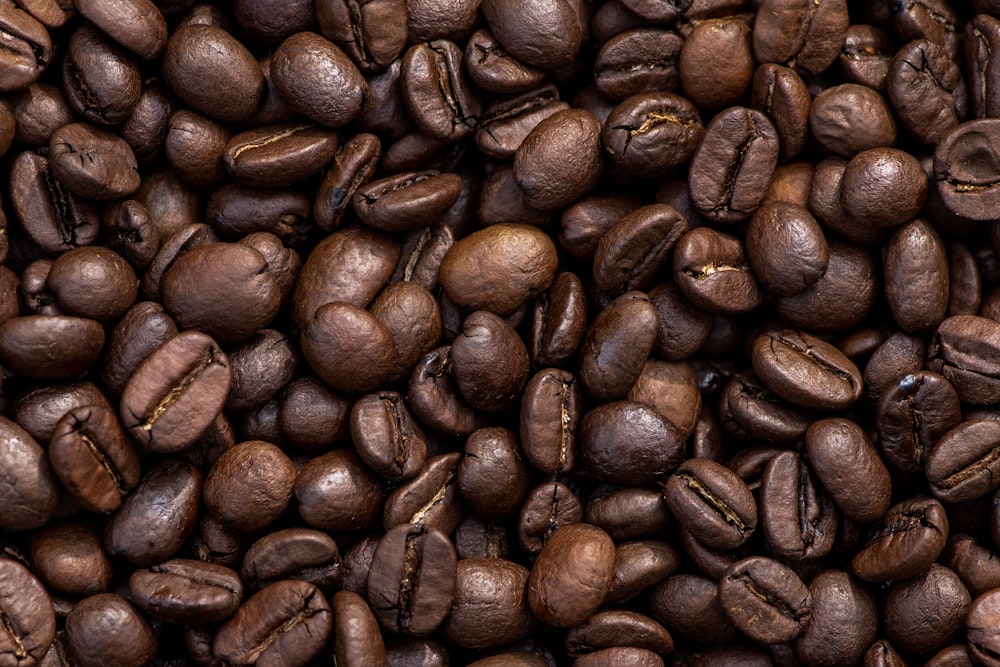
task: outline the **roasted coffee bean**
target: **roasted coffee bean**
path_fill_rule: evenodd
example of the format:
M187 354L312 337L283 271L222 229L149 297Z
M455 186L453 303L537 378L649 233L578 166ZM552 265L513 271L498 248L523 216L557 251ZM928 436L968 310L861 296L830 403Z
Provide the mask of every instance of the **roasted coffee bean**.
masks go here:
M482 10L490 29L503 48L515 58L529 66L552 70L564 67L571 63L581 47L582 37L582 27L570 3L563 0L545 0L525 7L507 0L486 0L482 5Z
M336 391L353 392L367 391L373 389L386 379L391 371L394 358L392 333L368 311L344 302L333 302L316 309L313 319L306 322L302 330L301 347L304 358L320 378Z
M514 159L514 179L530 206L542 210L551 210L565 207L582 197L596 185L603 173L601 157L601 123L590 113L581 109L568 109L557 113L542 121L531 131L516 151Z
M464 436L484 425L483 415L473 410L463 398L451 373L451 346L444 346L425 355L415 367L410 381L408 398L410 405L414 412L430 429L454 436Z
M718 463L707 459L689 459L680 465L672 476L668 477L664 490L664 495L671 512L686 529L708 546L720 549L732 549L745 543L757 527L757 505L749 489L737 475Z
M813 420L807 413L783 401L773 393L751 373L741 373L728 381L722 390L718 406L721 425L732 436L742 440L753 438L780 444L792 444L802 439Z
M450 613L442 628L443 635L461 647L474 649L491 648L511 644L527 637L535 627L535 620L527 603L527 582L530 572L521 565L499 558L468 558L457 561L455 595Z
M87 246L71 250L61 255L53 262L45 280L47 288L52 294L62 313L104 321L118 319L134 304L137 296L138 284L134 271L124 259L113 251L92 246Z
M966 116L967 104L966 86L957 63L951 59L942 47L928 40L916 40L901 48L892 59L885 81L888 96L903 126L928 145L937 145L949 131L960 123ZM970 80L975 107L983 109L984 98L977 97L984 80L974 76ZM969 42L979 48L987 38L983 36L978 40ZM978 58L986 56L988 50L981 55L977 53Z
M363 72L381 71L401 54L406 42L406 4L397 0L359 5L343 0L328 0L316 3L316 17L320 30L328 40L340 46Z
M583 340L580 353L580 376L584 389L597 400L606 401L624 398L639 376L651 350L658 330L658 314L646 295L638 291L625 293L610 304L594 319Z
M890 146L896 142L896 124L884 98L877 92L866 86L848 83L825 89L814 98L809 115L809 126L814 138L827 150L847 158L867 149Z
M447 534L452 533L461 520L464 507L458 484L458 467L462 457L457 451L429 458L416 477L399 486L386 500L383 521L384 526L388 529L401 524L419 524L438 529Z
M86 120L92 123L105 126L114 126L126 120L141 94L141 78L139 68L124 50L108 39L96 28L89 24L82 24L73 34L69 41L67 52L62 64L62 88L71 107ZM39 53L36 57L46 57L44 45L40 45Z
M475 89L470 83L462 66L463 53L452 41L436 40L412 46L405 54L402 61L401 93L409 113L418 127L429 136L446 141L454 141L466 137L474 130L481 108Z
M37 380L70 379L81 375L89 370L95 363L105 340L104 332L99 323L91 319L58 315L30 315L11 318L0 324L0 360L6 368L26 378Z
M917 159L905 152L892 148L874 148L856 153L845 168L842 184L841 199L845 212L850 216L875 226L894 226L912 219L924 204L927 191L926 176Z
M852 520L865 524L874 522L884 516L890 504L892 488L888 471L871 442L857 424L843 418L831 418L816 421L805 435L806 450L814 472L839 508Z
M962 33L960 21L950 7L940 0L928 0L920 4L896 6L891 7L889 13L892 27L905 40L927 39L943 47L950 57L957 58L960 38Z
M357 191L372 177L381 155L381 145L378 138L371 134L358 134L339 147L317 191L313 208L317 225L325 231L330 231L338 227Z
M701 576L692 574L678 574L671 577L653 589L649 601L650 613L676 636L704 643L729 642L737 638L738 632L724 611L719 598L719 588L717 582Z
M617 647L632 647L656 654L668 654L673 652L674 644L670 634L654 620L642 614L623 610L598 612L583 624L570 629L566 636L567 652L574 657L597 654L608 648Z
M293 492L298 502L298 513L311 526L325 531L361 530L368 527L375 519L381 510L382 492L379 479L366 468L356 454L349 449L341 449L312 458L294 478Z
M1000 323L982 317L961 315L947 318L940 324L929 346L927 368L939 373L951 382L961 399L975 405L984 405L994 402L1000 389L1000 378L991 361L993 347L1000 344Z
M846 3L841 0L828 0L811 4L800 0L767 0L760 9L760 20L754 23L753 40L754 53L759 61L781 63L795 68L804 75L815 75L827 68L836 58L844 43L849 21Z
M760 487L760 511L762 528L769 544L777 555L796 560L823 557L833 548L836 531L837 517L833 502L817 481L811 467L796 452L785 452L771 459L764 471Z
M528 581L528 601L532 611L540 621L556 627L570 627L580 624L595 612L609 591L612 578L615 552L612 540L605 532L591 525L582 523L566 526L557 530L542 549L531 571Z
M942 501L952 503L975 499L991 493L1000 487L1000 483L994 483L994 471L1000 459L1000 423L992 420L972 420L963 422L942 436L926 460L925 470L932 493Z
M146 569L134 571L128 583L132 601L144 611L155 617L172 623L199 624L227 619L234 614L239 606L243 591L243 584L236 572L220 565L188 559L173 559Z
M674 93L680 84L680 75L678 64L684 39L672 31L647 28L639 28L634 30L627 30L609 39L599 50L594 62L594 82L599 91L613 100L620 101L638 94L657 91Z
M180 27L171 35L164 54L163 71L166 82L175 93L198 111L222 121L240 121L248 118L259 108L264 92L264 76L253 57L245 46L221 28L209 25L191 24Z
M0 24L5 33L11 36L6 41L5 57L0 62L0 89L6 92L19 90L33 83L49 65L53 55L51 39L45 27L28 12L13 4L8 4L0 12Z
M516 224L498 224L473 233L456 243L443 258L440 269L440 283L449 298L458 306L472 310L487 310L502 316L507 315L551 285L557 266L556 248L547 235L535 228Z
M85 597L105 592L110 588L114 574L112 564L103 549L100 532L97 525L86 520L65 519L54 521L32 533L30 541L30 563L40 579L51 591L71 596Z
M885 624L885 632L889 640L915 654L929 654L941 649L956 638L963 627L971 601L970 595L956 574L947 568L934 563L927 572L907 581L894 583L888 590L884 598L883 617Z
M569 105L558 98L558 90L551 84L511 98L500 99L487 106L482 112L475 137L477 147L484 153L493 157L505 159L514 157L517 149L535 126L544 119L558 112L569 108Z
M581 523L584 518L584 509L578 497L566 485L556 481L552 481L536 486L526 497L518 519L518 541L525 550L533 554L538 554L544 545L560 527Z
M801 292L821 278L826 272L829 260L829 248L822 230L816 221L805 207L785 202L766 202L754 214L747 229L746 242L746 254L755 276L770 293L780 296L791 296Z
M226 169L230 175L241 183L258 187L281 187L299 182L319 172L334 156L338 140L332 130L309 124L290 123L262 127L235 135L228 142L222 157Z
M268 534L250 546L245 555L241 570L241 578L253 590L258 590L274 582L290 579L305 581L314 585L328 595L339 587L344 573L337 545L329 535L320 531L306 528L288 528Z
M688 178L693 203L701 214L716 222L731 223L747 219L761 203L777 162L779 141L775 128L765 115L758 111L742 107L731 107L715 117L706 128L705 136L692 158Z
M82 506L93 511L107 513L112 512L120 506L123 497L139 484L141 471L139 458L124 432L114 412L102 405L75 408L66 413L56 425L47 450L52 469L64 487Z
M211 423L219 413L225 403L231 383L231 375L227 358L211 338L196 330L179 334L160 346L144 360L123 390L120 410L122 423L135 441L152 451L167 453L180 451L191 445Z
M418 524L404 524L391 529L382 537L374 555L368 582L368 600L376 617L381 625L395 632L413 636L422 636L434 631L446 617L454 599L457 573L454 547L443 532Z
M764 113L771 119L780 140L780 156L782 160L788 160L798 155L804 147L808 133L808 122L811 100L807 87L795 70L772 63L759 66L753 76L751 103L752 107Z
M894 505L873 530L867 543L853 557L851 567L856 575L869 582L899 581L924 573L937 558L946 544L948 532L948 520L943 507L938 501L927 497L917 496Z
M653 92L635 95L624 100L613 109L604 124L603 141L606 151L617 164L635 175L647 177L654 174L665 174L689 161L704 135L704 129L697 108L685 98L674 94Z
M297 471L290 460L275 444L258 441L247 441L230 448L215 462L205 481L204 498L206 507L224 526L248 534L263 529L283 514L290 502Z
M594 279L597 286L612 293L619 293L635 289L645 289L651 286L670 264L671 254L677 242L689 229L687 220L673 208L664 204L656 204L643 207L620 219L599 240L594 253Z
M578 449L581 463L596 476L607 481L622 484L641 484L653 482L657 477L670 473L682 463L684 453L683 434L672 424L649 407L632 401L618 401L604 404L587 413L580 422Z
M410 231L433 223L456 202L461 191L461 178L455 174L441 174L433 171L398 174L369 183L359 189L353 198L353 208L362 222L378 230L390 232Z
M689 231L678 240L674 255L673 266L674 280L685 296L696 306L712 313L744 313L756 308L762 301L763 295L748 261L743 241L737 237L705 227L699 227Z
M82 197L102 201L122 199L134 194L140 185L137 160L128 143L110 132L81 123L71 123L56 130L51 137L48 156L53 174L71 191Z
M524 498L530 489L530 471L521 454L521 448L514 433L502 427L489 427L473 432L465 442L465 456L458 466L456 480L458 488L468 506L485 519L495 519L516 514Z
M719 584L719 598L724 610L736 627L753 639L762 643L770 644L790 641L798 637L809 624L811 619L813 600L806 586L791 569L777 561L764 557L752 557L737 562L729 567Z
M762 335L753 343L751 358L755 373L769 389L792 403L809 409L830 410L841 410L849 407L860 398L862 390L862 376L856 366L832 345L808 334L792 330L785 330Z
M333 624L332 614L326 599L315 586L306 582L286 580L268 586L243 603L232 617L219 629L212 643L212 653L218 658L237 664L274 664L282 662L286 664L304 665L317 656L325 645Z
M83 667L95 667L112 663L128 667L140 667L150 662L157 650L157 638L149 622L125 598L109 593L90 596L74 606L66 618L65 633L65 646L73 661Z
M878 624L878 608L874 595L846 572L835 570L820 572L809 584L811 602L809 623L793 644L795 655L803 662L812 663L840 661L858 663L877 636Z
M105 386L115 395L120 395L130 378L138 367L151 353L178 333L176 325L171 317L165 313L160 305L144 300L129 309L111 332L105 350L105 356L101 371L101 378Z
M414 477L423 465L427 455L427 445L423 431L408 409L403 396L395 392L385 391L374 394L369 394L358 399L351 410L350 423L351 437L358 455L376 472L389 480L402 480Z
M192 533L197 522L202 491L202 476L193 465L176 459L160 459L147 469L139 485L123 500L121 505L105 524L104 542L108 555L124 559L137 566L147 566L164 561L176 553Z
M993 208L997 195L996 182L991 170L979 167L996 161L998 121L986 118L969 121L952 128L940 141L935 149L933 165L938 194L948 210L964 218L983 221L996 219ZM977 159L971 160L970 155L978 155Z

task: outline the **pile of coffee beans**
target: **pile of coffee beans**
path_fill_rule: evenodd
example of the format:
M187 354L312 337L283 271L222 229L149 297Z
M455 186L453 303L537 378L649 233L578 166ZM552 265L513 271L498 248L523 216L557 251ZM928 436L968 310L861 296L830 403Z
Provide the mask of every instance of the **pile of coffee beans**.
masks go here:
M1000 0L221 0L0 0L0 341L0 667L99 667L664 666L1000 665Z

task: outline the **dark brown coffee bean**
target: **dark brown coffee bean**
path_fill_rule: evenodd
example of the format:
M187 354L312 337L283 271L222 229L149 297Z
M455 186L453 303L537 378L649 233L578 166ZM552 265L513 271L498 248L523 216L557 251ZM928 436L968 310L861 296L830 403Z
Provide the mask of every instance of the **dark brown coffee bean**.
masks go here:
M334 390L348 392L368 391L378 386L391 373L394 357L392 335L374 316L367 311L344 302L334 302L320 307L303 328L301 342L303 355L313 370Z
M379 514L381 507L382 491L379 479L367 469L351 449L340 449L319 456L309 461L294 479L293 492L299 504L298 509L300 516L311 526L325 531L361 530L369 526Z
M115 252L92 246L85 246L67 252L59 256L53 264L46 278L46 283L63 313L105 321L120 318L136 301L138 282L134 272L127 262Z
M540 295L536 300L532 316L529 352L536 366L557 366L565 364L575 353L584 335L587 317L587 303L581 280L574 273L564 272L556 275L548 291Z
M7 369L26 378L37 380L53 380L74 378L88 371L96 361L104 344L104 332L99 323L91 319L63 316L30 315L12 318L0 324L0 360Z
M580 377L587 392L597 400L605 401L623 398L638 378L654 343L658 328L658 314L643 292L627 292L611 303L593 320L582 343L580 358Z
M75 8L88 20L121 45L147 60L152 60L161 54L167 42L167 24L158 8L148 0L124 0L110 4L84 0Z
M73 34L69 41L67 52L62 65L62 88L71 107L86 120L97 125L112 126L127 120L141 93L141 78L139 68L127 53L90 24L82 24ZM45 56L44 45L40 55Z
M828 88L815 96L809 115L809 127L814 138L826 149L847 159L864 150L893 145L896 139L896 125L887 103L879 93L866 86L848 83Z
M281 516L289 505L296 476L295 468L288 457L275 445L259 441L247 441L230 448L215 462L205 481L204 498L206 508L225 526L240 532L248 533L263 529Z
M943 48L927 40L916 40L901 48L892 59L886 78L886 88L889 99L903 126L926 144L933 146L940 142L950 130L959 124L966 115L967 99L966 86L957 63L949 57ZM970 79L974 98L983 81L978 77ZM986 38L982 36L978 40L969 42L971 48L979 48ZM975 105L981 107L982 99ZM969 29L975 24L970 22Z
M904 225L892 235L885 249L885 267L886 299L893 317L902 329L910 333L920 333L928 331L939 325L946 315L949 297L948 265L944 243L932 225L922 220L918 219ZM920 281L914 280L919 275Z
M390 232L409 231L432 224L457 201L461 191L461 178L455 174L426 171L399 174L372 182L358 189L353 198L353 208L362 222L378 230Z
M846 572L830 570L819 573L810 583L811 611L808 624L793 644L795 655L805 663L848 661L857 664L877 636L878 626L878 607L874 595Z
M222 159L228 173L241 183L258 187L282 187L296 183L316 174L334 157L338 140L332 130L309 124L288 123L261 127L243 132L232 137L227 143Z
M769 390L751 373L742 373L735 376L725 384L720 396L718 408L721 425L732 436L742 440L754 438L777 443L792 444L802 439L813 420L811 416L783 401Z
M561 232L558 239L561 247L572 256L586 260L592 260L598 241L612 225L620 219L643 205L643 201L631 195L617 193L606 195L596 194L587 196L565 210L561 217Z
M611 538L603 531L589 524L573 524L557 530L542 549L531 571L528 581L528 601L532 611L540 621L556 627L570 627L581 624L595 612L609 591L612 577L615 551Z
M623 32L609 39L598 52L594 62L594 81L598 90L614 101L621 101L634 95L650 92L675 92L680 84L678 63L684 39L672 31L642 27Z
M377 137L371 134L357 134L339 147L317 191L314 206L314 215L318 226L325 231L330 231L338 227L344 215L359 189L372 177L381 156L381 145Z
M890 7L889 17L893 28L903 40L926 39L943 47L950 58L957 59L962 32L959 20L947 3L940 0L926 0L919 4L895 6Z
M819 74L834 62L843 45L849 21L846 3L842 0L827 0L819 2L807 2L803 0L766 0L759 9L758 20L754 22L753 41L754 54L761 63L780 63L797 69L803 76Z
M356 5L344 0L326 0L316 3L316 16L320 30L327 39L340 46L363 72L373 72L382 70L396 59L402 52L406 42L406 4L399 0Z
M30 562L39 579L54 593L78 597L84 597L106 592L111 585L114 574L112 564L103 549L100 531L97 525L86 520L65 519L54 521L32 533L30 539Z
M635 612L620 610L609 610L597 613L583 624L571 628L566 634L566 647L570 656L579 658L589 654L595 657L606 649L614 647L631 647L657 654L668 654L673 652L674 644L672 637L661 625L649 617Z
M177 335L177 328L171 317L165 313L160 305L149 301L145 301L137 304L128 310L111 332L105 351L105 356L101 371L101 379L107 389L114 395L120 395L129 380L142 361L161 345Z
M443 140L452 141L464 138L474 130L481 108L475 88L470 83L462 65L463 53L455 43L447 40L436 40L412 46L402 58L401 94L411 116L418 127L429 136Z
M722 549L732 549L745 543L755 530L757 523L757 506L751 493L744 482L735 474L720 464L707 459L688 459L667 479L664 495L672 513L684 527L707 546Z
M594 258L594 279L597 286L612 293L619 293L635 289L644 289L650 287L669 265L671 253L678 240L689 228L687 220L673 208L664 204L655 204L638 209L620 219L602 236L595 249Z
M131 148L124 140L109 132L81 123L71 123L60 128L52 135L49 146L49 158L53 174L72 192L88 199L107 201L125 198L135 193L140 183L137 161Z
M502 159L513 158L518 148L538 123L556 113L569 108L567 103L559 100L558 90L550 84L524 93L515 97L499 99L488 105L481 114L476 134L476 145L485 154Z
M156 653L157 639L149 622L129 601L117 595L107 593L92 596L83 600L73 608L66 618L65 646L74 663L86 667L96 667L113 663L126 667L140 667L150 662Z
M989 171L982 171L979 165L984 164L983 160L992 161L994 155L1000 148L997 144L997 129L1000 125L996 120L987 118L969 121L952 128L937 145L934 156L934 177L937 182L937 191L945 207L950 211L964 218L983 221L995 219L996 215L993 209L996 196L993 177ZM980 156L973 160L969 158L973 154Z
M849 518L860 523L871 523L883 517L888 509L892 490L889 474L877 452L861 428L853 422L839 418L818 420L810 428L806 435L806 450L814 472L836 504Z
M579 384L571 373L556 369L545 369L534 376L525 388L520 411L520 437L525 456L534 467L546 473L570 471L574 468L576 456L576 433L582 410L582 396Z
M416 475L425 462L427 446L423 432L418 423L411 415L401 395L395 392L383 391L361 397L354 405L351 411L350 423L351 435L356 450L361 457L374 471L390 480L408 479Z
M915 654L930 654L944 647L956 638L965 626L966 616L971 604L970 595L956 574L947 568L934 563L927 572L903 582L895 582L884 595L883 614L885 633L889 640Z
M707 340L711 329L712 317L694 306L683 295L674 283L664 283L651 290L648 294L651 304L657 309L659 325L656 339L652 350L658 357L670 361L686 359L702 347Z
M649 601L650 613L658 620L675 636L703 643L722 643L734 641L738 636L738 632L725 613L719 598L719 586L714 580L693 574L678 574L671 577L652 590Z
M0 524L4 529L16 531L33 529L44 525L52 518L59 500L59 488L45 457L45 452L28 432L9 419L0 417L0 443L5 468L9 471L0 487L0 497L10 510L0 515Z
M123 497L135 488L140 480L140 461L132 445L128 440L114 412L104 406L86 406L70 410L57 423L49 445L48 452L53 471L66 489L80 504L91 511L109 513L119 508Z
M560 527L581 523L584 518L584 508L578 497L566 485L556 481L552 481L536 486L526 497L518 519L518 541L525 550L533 554L539 553L543 546Z
M746 236L746 253L754 274L764 287L773 294L780 296L789 296L799 293L820 279L826 272L829 259L829 248L821 228L805 207L783 202L767 202L757 209L750 222Z
M764 297L751 269L743 242L738 238L707 227L699 227L689 231L678 240L674 255L673 266L674 280L683 293L695 306L714 313L744 313L756 308Z
M557 113L540 122L530 133L517 150L514 161L514 179L531 207L543 210L552 210L565 207L582 197L596 185L603 173L600 146L601 124L591 113L580 109L568 109Z
M456 557L453 546L445 534L435 529L416 524L404 524L391 529L381 539L374 555L368 583L368 598L373 612L381 625L392 631L412 636L422 636L434 631L446 617L454 599L456 583Z
M335 44L312 32L301 32L288 37L276 50L271 62L271 75L275 86L282 97L292 109L317 123L331 127L339 127L351 121L359 115L369 96L368 86L355 65ZM328 91L339 91L338 95L330 95Z
M811 409L830 410L840 410L849 407L860 398L862 390L862 376L856 366L832 345L808 334L791 330L763 334L754 342L751 357L755 372L768 388L794 404Z
M684 453L682 433L673 425L650 408L632 401L618 401L601 405L586 414L581 421L578 446L581 462L588 470L601 479L620 484L640 484L651 483L659 476L671 473L682 462Z
M343 576L343 570L339 550L334 540L328 535L320 531L306 528L288 528L267 534L252 545L245 554L241 570L241 578L254 591L281 580L300 580L313 584L328 596L339 587Z
M440 282L448 297L460 307L472 310L485 310L507 316L524 303L549 287L552 282L557 266L556 248L547 235L536 228L518 224L498 224L476 232L457 242L447 253L441 263Z
M850 216L875 226L893 226L910 220L919 212L926 199L926 177L918 161L908 153L892 148L873 148L857 153L848 163L843 176L841 198L845 212Z
M173 559L144 570L137 570L131 576L128 583L133 602L151 616L173 623L188 624L200 624L223 620L233 615L239 606L243 592L243 584L236 572L223 566L195 560Z
M362 597L350 591L339 591L330 598L334 618L333 639L334 660L341 664L385 664L386 649L376 619Z
M769 119L761 112L743 107L731 107L714 117L706 129L704 138L692 157L688 180L693 203L701 214L713 221L721 223L739 222L751 216L763 199L778 159L779 145L778 134Z
M486 0L482 4L482 10L491 31L506 51L526 65L543 69L555 70L569 65L576 56L581 47L582 37L582 27L570 3L565 0L548 0L526 7L508 0Z
M231 383L231 375L227 358L211 338L197 331L190 331L179 334L159 347L140 365L123 390L120 412L123 424L135 441L153 451L164 453L180 451L191 445L212 422L224 406Z
M416 416L430 429L454 436L465 436L484 425L484 420L481 414L473 410L463 398L450 370L451 362L451 346L444 346L425 355L416 366L410 379L408 400Z
M719 597L725 611L737 628L755 640L767 644L791 641L800 635L810 622L813 601L806 586L792 570L777 561L763 557L752 557L737 562L728 568L719 585Z
M202 489L202 476L193 465L176 459L161 459L149 467L137 488L124 498L120 507L105 523L104 543L109 556L120 558L140 567L149 566L166 560L178 551L194 530L198 518Z
M665 501L661 492L650 488L636 487L618 487L609 484L598 487L589 499L586 508L586 521L602 529L617 541L661 535L671 522Z
M945 319L938 328L928 350L927 368L942 375L951 382L961 399L976 405L984 405L994 402L1000 388L1000 378L996 377L993 365L989 360L993 358L992 348L1000 344L1000 324L982 317L961 315Z
M446 534L452 534L461 520L464 507L457 479L458 467L462 457L458 451L435 456L427 460L417 476L400 485L386 500L383 521L384 526L388 529L401 524L418 524L437 529Z
M628 98L614 108L604 124L603 141L606 151L617 164L635 175L645 177L655 174L667 173L684 164L690 159L704 135L704 130L698 110L685 98L668 93L641 93Z
M464 55L464 66L474 83L485 91L498 94L520 93L541 84L545 76L543 71L525 64L503 49L497 40L489 30L482 28L472 34L467 43Z
M268 586L243 603L234 615L219 629L212 644L212 653L218 658L234 664L273 664L304 665L317 656L325 645L333 624L332 613L326 600L316 587L306 582L286 580Z
M516 514L530 488L530 473L521 453L521 448L514 433L502 427L489 427L473 432L465 442L465 455L457 469L457 485L467 505L481 516L488 519L495 519Z
M812 466L808 465L796 452L784 452L771 459L763 473L760 486L760 505L761 523L768 542L776 555L794 560L823 557L833 548L836 531L837 517L833 501L818 483Z
M460 647L473 649L490 648L511 644L529 636L536 623L527 602L527 582L530 572L521 565L499 558L469 558L458 561L454 598L451 611L442 628L443 635Z
M975 499L992 493L1000 486L1000 482L994 482L994 471L1000 463L1000 422L989 420L974 420L963 422L942 436L926 460L925 469L931 492L942 501L952 503Z
M163 275L161 289L164 306L182 329L196 329L209 335L224 345L243 341L257 331L267 326L277 313L281 299L277 282L273 274L267 271L267 262L259 252L244 244L215 243L195 248L178 258Z
M45 26L17 5L11 4L0 10L0 25L6 34L10 35L4 57L0 62L0 88L5 92L17 91L33 83L49 65L52 58L52 43Z
M807 87L795 70L777 64L771 63L762 65L754 72L751 102L752 107L766 114L771 120L780 139L780 156L783 161L797 156L804 147L808 133L808 122L811 100Z
M955 572L974 598L996 587L996 583L1000 580L1000 564L997 560L993 550L978 543L973 537L963 534L955 534L950 538L941 558L941 563Z
M853 557L851 567L856 575L869 582L895 581L909 578L925 572L940 554L946 544L948 533L948 521L944 509L938 501L927 497L918 496L894 505L874 529L868 542Z

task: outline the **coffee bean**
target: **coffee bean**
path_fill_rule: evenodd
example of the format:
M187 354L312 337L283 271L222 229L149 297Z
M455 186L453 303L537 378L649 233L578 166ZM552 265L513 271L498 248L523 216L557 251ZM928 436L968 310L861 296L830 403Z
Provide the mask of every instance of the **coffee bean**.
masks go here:
M851 566L856 575L867 581L874 582L892 581L906 579L926 572L944 548L948 533L948 522L944 509L938 501L925 497L918 496L894 505L874 529L868 542L853 558Z
M833 501L818 483L811 467L794 452L785 452L772 458L765 469L760 483L760 509L761 521L767 541L777 555L794 560L822 557L834 547L837 519Z
M581 420L578 445L581 462L590 472L604 480L621 484L640 484L653 482L658 476L671 473L683 460L683 437L676 427L650 408L631 401L618 401L604 404L587 413Z
M157 639L149 622L123 597L107 593L92 596L83 600L73 608L66 618L65 637L65 646L74 661L84 667L94 667L112 662L128 667L140 667L152 659L157 649Z
M322 530L360 530L370 525L378 515L381 508L382 491L378 478L370 472L351 449L341 449L315 457L306 464L294 479L293 492L299 504L298 509L300 515L309 525Z
M583 523L566 526L556 531L542 549L531 571L528 581L528 601L532 611L540 621L556 627L569 627L580 624L595 612L609 591L613 573L614 546L609 536L599 528Z
M54 521L32 533L30 541L30 563L40 579L51 591L72 596L85 597L105 592L110 588L114 574L112 563L104 552L100 533L96 524L85 520L73 519L63 519Z
M317 656L323 648L331 631L333 621L330 608L324 597L314 585L300 581L287 580L274 583L260 591L241 605L235 614L219 629L212 643L212 653L219 658L235 664L257 663L266 664L276 661L299 665L305 664Z
M672 513L685 528L708 546L720 549L730 549L740 546L748 540L757 526L757 506L750 491L741 479L722 465L707 459L688 459L667 479L664 495Z
M804 662L848 659L858 662L877 636L878 620L878 609L874 595L846 572L831 570L819 573L810 583L811 611L809 622L805 629L794 642L795 655Z
M563 0L545 0L526 8L508 0L486 0L482 6L482 10L491 31L506 51L519 60L529 66L553 70L569 65L575 57L581 46L582 34L581 25L570 3Z
M752 557L737 562L730 566L719 584L719 598L725 612L740 630L755 640L764 643L774 643L794 640L810 624L813 600L806 586L792 570L775 560L764 557Z
M883 517L889 507L892 488L888 471L864 432L853 422L838 417L816 421L806 434L806 451L813 466L813 470L837 505L848 517L860 523L870 523Z
M834 410L847 408L860 398L862 387L861 373L854 364L831 345L811 335L791 330L762 335L754 342L751 357L755 372L768 388L792 403L811 409Z
M134 194L140 185L137 161L131 148L124 140L109 132L81 123L72 123L61 127L52 135L49 146L49 158L52 172L72 192L86 198L102 201L122 199Z
M614 101L621 101L638 94L658 91L671 93L676 91L680 83L680 74L678 66L683 41L679 35L671 31L643 27L633 30L626 30L609 39L600 49L594 61L594 83L599 91Z
M245 184L260 187L279 187L294 184L316 174L333 158L337 145L336 135L330 130L309 124L290 123L262 127L235 135L227 143L222 158L226 169L232 177Z
M129 588L134 603L144 611L155 617L172 623L197 624L227 619L238 609L242 597L243 585L236 572L220 565L187 559L173 559L147 569L134 572L129 581Z
M343 569L339 550L334 540L328 535L320 531L306 528L287 528L266 535L250 546L245 555L240 574L244 582L254 591L281 580L297 580L309 582L328 595L339 587L343 576Z
M122 423L135 441L153 451L164 453L180 451L191 445L221 411L231 384L231 376L227 358L212 339L196 330L179 334L160 346L142 362L123 390L120 410Z
M422 636L434 631L447 616L454 598L456 582L456 558L453 546L445 534L435 529L416 524L404 524L391 529L381 539L374 555L368 583L368 600L379 623L390 630L412 636Z

